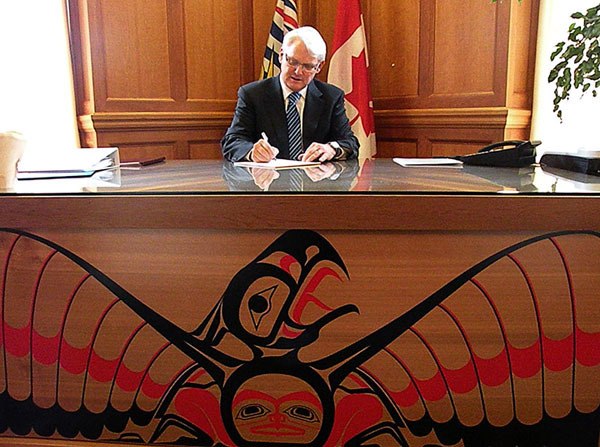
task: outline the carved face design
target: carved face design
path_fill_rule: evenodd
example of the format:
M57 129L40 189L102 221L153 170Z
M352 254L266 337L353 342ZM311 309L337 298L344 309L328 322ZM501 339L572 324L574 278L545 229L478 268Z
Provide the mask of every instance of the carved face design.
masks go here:
M251 440L256 443L278 443L299 445L304 444L308 445L315 440L322 428L323 416L323 406L316 391L305 382L287 374L269 374L253 377L247 380L234 397L232 404L232 413L234 426L241 437L246 440Z

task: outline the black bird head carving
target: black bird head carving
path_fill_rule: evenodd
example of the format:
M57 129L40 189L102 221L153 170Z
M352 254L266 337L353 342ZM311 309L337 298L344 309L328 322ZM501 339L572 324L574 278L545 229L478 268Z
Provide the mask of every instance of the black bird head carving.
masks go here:
M222 297L221 310L224 324L231 333L249 345L274 348L298 348L313 341L319 329L342 314L357 310L355 306L346 306L342 309L331 309L317 297L316 290L323 280L332 277L339 280L348 275L347 269L338 253L326 239L313 231L293 230L285 233L277 239L256 258L237 273L232 279Z

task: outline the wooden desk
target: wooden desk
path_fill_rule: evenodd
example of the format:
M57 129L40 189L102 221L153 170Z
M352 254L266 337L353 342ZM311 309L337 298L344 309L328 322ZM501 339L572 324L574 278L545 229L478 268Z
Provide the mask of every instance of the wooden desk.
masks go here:
M217 162L181 161L117 173L108 179L19 183L14 191L0 192L0 309L3 321L0 340L0 445L67 446L82 440L112 445L133 441L236 445L480 445L521 445L524 438L548 445L598 445L600 389L600 300L600 179L555 171L481 168L443 169L400 168L389 160L378 160L361 167L347 162L320 173L302 173L300 182L285 170L264 191L264 176Z

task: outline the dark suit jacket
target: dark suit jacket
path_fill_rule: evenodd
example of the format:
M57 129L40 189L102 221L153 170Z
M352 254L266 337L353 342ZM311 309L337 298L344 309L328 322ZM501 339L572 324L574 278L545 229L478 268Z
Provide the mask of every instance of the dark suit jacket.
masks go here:
M273 77L265 80L258 81L242 86L238 91L238 99L234 116L231 124L221 142L223 154L227 160L236 161L242 160L252 148L253 144L261 138L261 131L269 137L269 143L279 149L279 158L289 158L288 135L282 89L278 77ZM359 144L351 129L345 110L344 101L344 91L334 86L315 79L308 85L303 114L303 147L307 148L313 142L326 143L336 140L348 153L348 158L357 158Z

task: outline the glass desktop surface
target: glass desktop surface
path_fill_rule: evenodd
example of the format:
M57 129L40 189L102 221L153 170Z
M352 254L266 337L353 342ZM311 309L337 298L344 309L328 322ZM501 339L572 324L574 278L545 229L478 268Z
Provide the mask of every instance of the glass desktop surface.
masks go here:
M169 160L159 164L131 169L122 168L97 172L92 177L17 181L12 189L0 189L0 196L57 195L138 195L157 194L161 195L266 194L461 194L590 195L600 194L600 177L581 174L564 170L550 169L535 165L524 168L504 168L469 166L455 167L403 167L388 159L375 159L362 162L354 161L328 163L312 168L273 170L238 167L231 163L218 160Z

